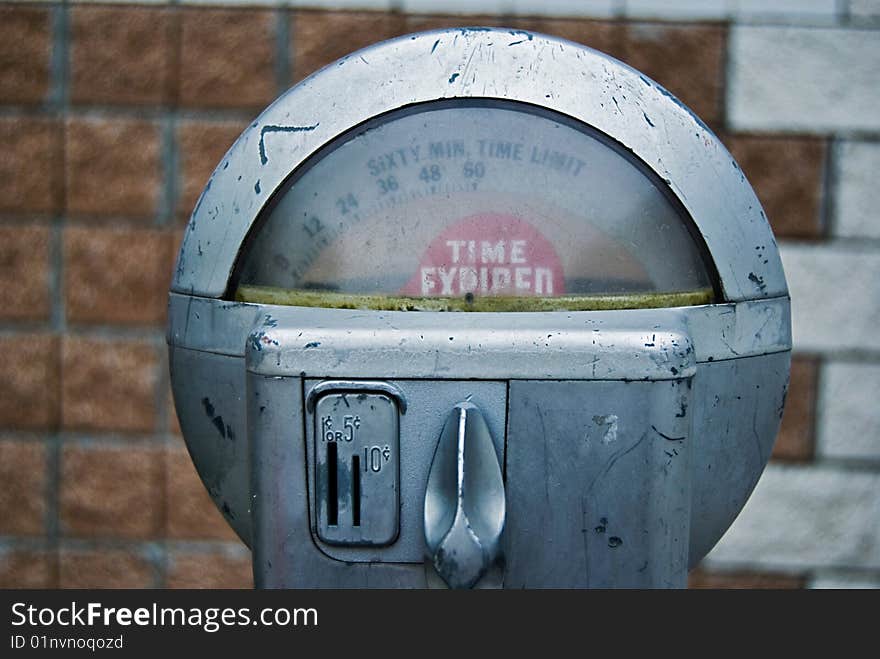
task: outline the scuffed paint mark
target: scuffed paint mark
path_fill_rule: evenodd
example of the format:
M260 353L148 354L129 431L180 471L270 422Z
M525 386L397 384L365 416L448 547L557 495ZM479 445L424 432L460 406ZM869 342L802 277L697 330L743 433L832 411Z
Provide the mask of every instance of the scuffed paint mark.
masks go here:
M307 132L314 130L318 127L319 123L309 126L289 126L269 125L263 126L260 132L259 147L260 162L264 166L268 161L265 146L265 136L270 133L282 132L287 133Z
M622 539L617 536L611 536L608 540L608 546L611 548L616 548L622 545L623 543Z
M645 120L652 128L656 126L655 125L644 111L643 114Z
M669 436L659 431L656 427L652 425L651 427L659 436L668 441L672 441L676 442L685 440L684 436L679 437L675 437Z
M602 432L601 442L606 445L617 441L618 433L618 416L613 414L607 415L595 415L592 417L593 421L599 428Z
M185 261L185 250L181 249L178 254L176 266L176 273L177 277L182 277L184 273L185 267L184 265ZM184 239L184 246L186 243L186 236ZM190 225L191 227L193 223L191 221Z
M217 416L212 419L213 424L220 434L225 440L226 437L226 431L222 416Z
M254 189L256 194L260 194L261 190L260 181L259 178L254 185Z
M685 399L683 397L680 401L680 411L675 414L676 418L683 418L686 416L688 405Z
M600 473L596 474L587 486L585 490L586 496L591 496L593 489L597 482L601 481L613 468L617 461L625 457L637 449L648 438L649 433L645 431L635 443L628 447L619 449L606 461L601 470Z
M208 192L211 188L213 180L213 175L212 175L205 186L200 195L192 212L191 216L194 217L197 215L202 203L206 196ZM191 229L194 228L194 222L191 221L190 225Z
M661 85L657 84L656 87L661 94L671 100L676 105L683 110L702 128L712 135L712 131L704 121L692 111L681 101Z
M251 335L250 339L251 347L258 351L262 351L263 344L278 346L279 342L267 335L266 331L262 330L257 333Z
M235 435L231 427L227 424L225 424L221 415L215 415L216 410L208 397L204 397L201 401L203 407L206 415L221 436L225 439L235 441Z
M440 39L439 39L434 42L434 43L431 50L431 54L433 54L440 43Z
M460 76L460 73L455 73L451 75L448 81L450 85L451 84L455 82L454 81Z
M322 344L319 342L308 342L304 347L305 349L316 348L320 346Z
M766 285L764 281L763 277L757 275L753 272L749 272L748 279L757 285L759 289L762 293L766 291Z

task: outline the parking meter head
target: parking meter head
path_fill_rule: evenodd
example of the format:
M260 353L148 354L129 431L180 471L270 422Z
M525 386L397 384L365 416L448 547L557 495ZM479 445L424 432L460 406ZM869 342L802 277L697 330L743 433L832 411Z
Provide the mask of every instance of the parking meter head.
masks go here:
M768 461L785 401L791 344L788 290L775 241L759 201L733 158L706 125L656 82L607 55L567 41L522 31L479 28L427 32L380 43L327 66L282 95L249 126L219 163L195 207L183 240L170 293L168 339L174 396L183 434L202 480L229 523L252 548L258 586L679 586L736 517Z

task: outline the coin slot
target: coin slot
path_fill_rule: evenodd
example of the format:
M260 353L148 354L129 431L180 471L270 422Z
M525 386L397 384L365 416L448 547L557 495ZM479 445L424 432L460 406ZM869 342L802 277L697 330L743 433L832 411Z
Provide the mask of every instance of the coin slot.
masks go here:
M383 546L391 543L398 537L400 504L399 487L399 428L397 399L381 391L325 391L314 401L314 473L316 477L316 530L320 540L333 544L359 546Z
M336 443L332 442L327 445L327 524L335 527L338 523L338 451Z
M361 522L361 492L360 459L358 455L352 456L352 522L354 527L359 527Z

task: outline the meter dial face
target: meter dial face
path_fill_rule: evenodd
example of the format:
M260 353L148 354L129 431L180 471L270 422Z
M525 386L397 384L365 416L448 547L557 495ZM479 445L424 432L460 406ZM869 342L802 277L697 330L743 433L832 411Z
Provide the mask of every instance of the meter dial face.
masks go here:
M707 257L690 228L690 220L646 169L604 136L569 118L524 104L488 101L443 101L416 106L378 117L325 147L284 184L261 215L240 255L234 287L236 299L255 302L327 307L426 310L536 310L653 307L701 304L713 301L713 278Z

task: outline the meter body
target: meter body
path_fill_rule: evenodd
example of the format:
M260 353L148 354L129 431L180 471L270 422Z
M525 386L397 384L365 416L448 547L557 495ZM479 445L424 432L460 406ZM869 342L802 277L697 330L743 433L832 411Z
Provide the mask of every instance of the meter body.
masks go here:
M174 396L184 436L203 481L227 520L252 549L255 580L260 587L678 587L738 514L769 458L784 404L791 350L788 291L773 237L760 205L733 158L699 120L655 82L610 57L571 42L519 31L464 29L410 35L360 51L318 72L277 100L246 130L220 163L195 208L181 248L169 303L169 342Z

